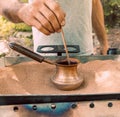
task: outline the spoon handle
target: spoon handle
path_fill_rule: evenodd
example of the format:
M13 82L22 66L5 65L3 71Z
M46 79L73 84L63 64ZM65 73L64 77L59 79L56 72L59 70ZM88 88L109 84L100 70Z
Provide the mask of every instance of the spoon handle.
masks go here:
M68 64L70 65L70 58L69 60L70 57L69 56L68 49L66 45L66 42L64 34L63 29L61 29L61 33L62 39L64 46L67 57Z

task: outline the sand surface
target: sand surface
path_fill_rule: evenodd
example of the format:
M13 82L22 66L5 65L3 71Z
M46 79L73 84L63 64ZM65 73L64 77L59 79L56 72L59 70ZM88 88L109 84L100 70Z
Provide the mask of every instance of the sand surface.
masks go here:
M0 68L0 94L51 94L69 94L95 93L107 93L116 92L120 92L120 62L111 60L99 61L101 60L97 60L89 62L88 62L84 64L80 63L78 66L78 71L79 77L84 79L84 82L79 88L72 91L62 91L56 88L56 87L51 81L51 79L55 73L56 69L56 66L47 64L45 63L39 63L34 61L21 63L16 65L2 68Z
M96 60L97 61L93 61L83 64L80 63L78 66L78 71L79 77L84 79L84 83L77 89L72 91L62 91L56 88L50 80L53 76L55 72L56 68L55 66L44 63L39 63L34 61L21 63L16 65L2 68L0 68L0 94L46 94L50 95L55 94L78 94L99 93L111 93L120 92L120 62L109 60L104 61ZM40 104L36 105L38 109L40 112L36 112L35 110L32 110L32 106L35 104L31 105L31 110L26 109L23 105L0 106L0 116L3 117L90 117L102 117L119 117L120 113L119 109L120 103L120 101L116 101L111 100L113 101L98 101L92 102L95 104L95 108L90 108L90 106L91 102L79 102L77 103L77 107L74 109L71 108L60 115L59 114L53 115L58 112L57 111L58 107L60 110L65 108L64 107L64 106L59 107L58 103L55 110L51 110L51 104ZM111 109L107 106L109 102L112 102L114 106ZM14 107L16 107L19 109L16 111L14 111ZM45 112L41 112L41 111L41 109L46 110Z

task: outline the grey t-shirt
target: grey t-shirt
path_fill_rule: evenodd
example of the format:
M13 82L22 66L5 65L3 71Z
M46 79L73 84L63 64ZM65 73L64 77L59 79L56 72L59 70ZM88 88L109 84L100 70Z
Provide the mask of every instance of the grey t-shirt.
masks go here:
M74 55L89 55L93 53L93 47L92 30L92 23L91 19L92 7L92 0L58 0L59 3L63 9L66 13L66 24L63 28L65 36L66 42L69 45L79 45L80 49L80 53ZM36 51L38 46L41 45L63 45L62 38L60 33L51 34L50 36L47 36L42 33L35 28L33 26L33 30L34 48L35 53ZM29 2L32 2L32 0L29 0Z

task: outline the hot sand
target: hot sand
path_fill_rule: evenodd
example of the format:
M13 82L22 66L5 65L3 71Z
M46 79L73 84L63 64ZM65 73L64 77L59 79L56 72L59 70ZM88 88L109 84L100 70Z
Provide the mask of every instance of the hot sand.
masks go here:
M34 61L21 63L16 65L2 68L0 68L0 94L28 94L26 95L33 94L49 94L47 95L56 94L74 94L103 93L119 93L120 91L120 62L109 60L102 61L98 60L89 62L83 64L80 63L78 66L78 70L79 76L83 78L84 79L84 83L77 89L73 91L62 91L56 88L52 83L50 79L53 75L55 72L55 66L44 63L39 63ZM119 101L115 101L113 102L115 106L112 108L108 108L106 105L110 102L104 101L96 102L95 103L95 108L91 109L88 105L92 102L81 102L77 104L77 108L67 111L61 115L52 115L44 113L37 112L33 110L27 110L23 105L19 105L15 106L14 105L8 106L0 106L0 116L3 117L81 117L90 117L88 116L95 117L119 117L120 113L119 108L120 103ZM50 105L50 104L43 105L39 104L40 105L36 105L41 108L46 107L51 110ZM14 111L14 107L18 107L18 111ZM54 110L51 111L54 113Z
M62 91L56 88L51 81L51 77L53 77L56 68L54 65L50 65L45 63L39 63L34 61L21 63L19 64L8 67L0 68L0 94L51 94L76 93L92 93L115 92L119 92L120 90L119 86L120 84L120 62L111 60L99 61L101 60L98 60L94 61L88 62L84 64L79 63L78 68L79 77L81 77L84 79L84 83L77 89L76 90L67 92L68 91Z

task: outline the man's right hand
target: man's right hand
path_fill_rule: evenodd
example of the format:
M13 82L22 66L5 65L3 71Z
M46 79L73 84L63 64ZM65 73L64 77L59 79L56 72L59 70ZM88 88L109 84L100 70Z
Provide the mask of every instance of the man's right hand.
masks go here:
M28 3L23 5L18 11L18 15L21 20L27 24L31 26L33 26L37 28L38 30L46 35L50 35L52 33L59 32L61 30L61 26L65 25L65 14L63 10L62 10L60 6L56 1L52 0L34 0L33 3L29 4Z

